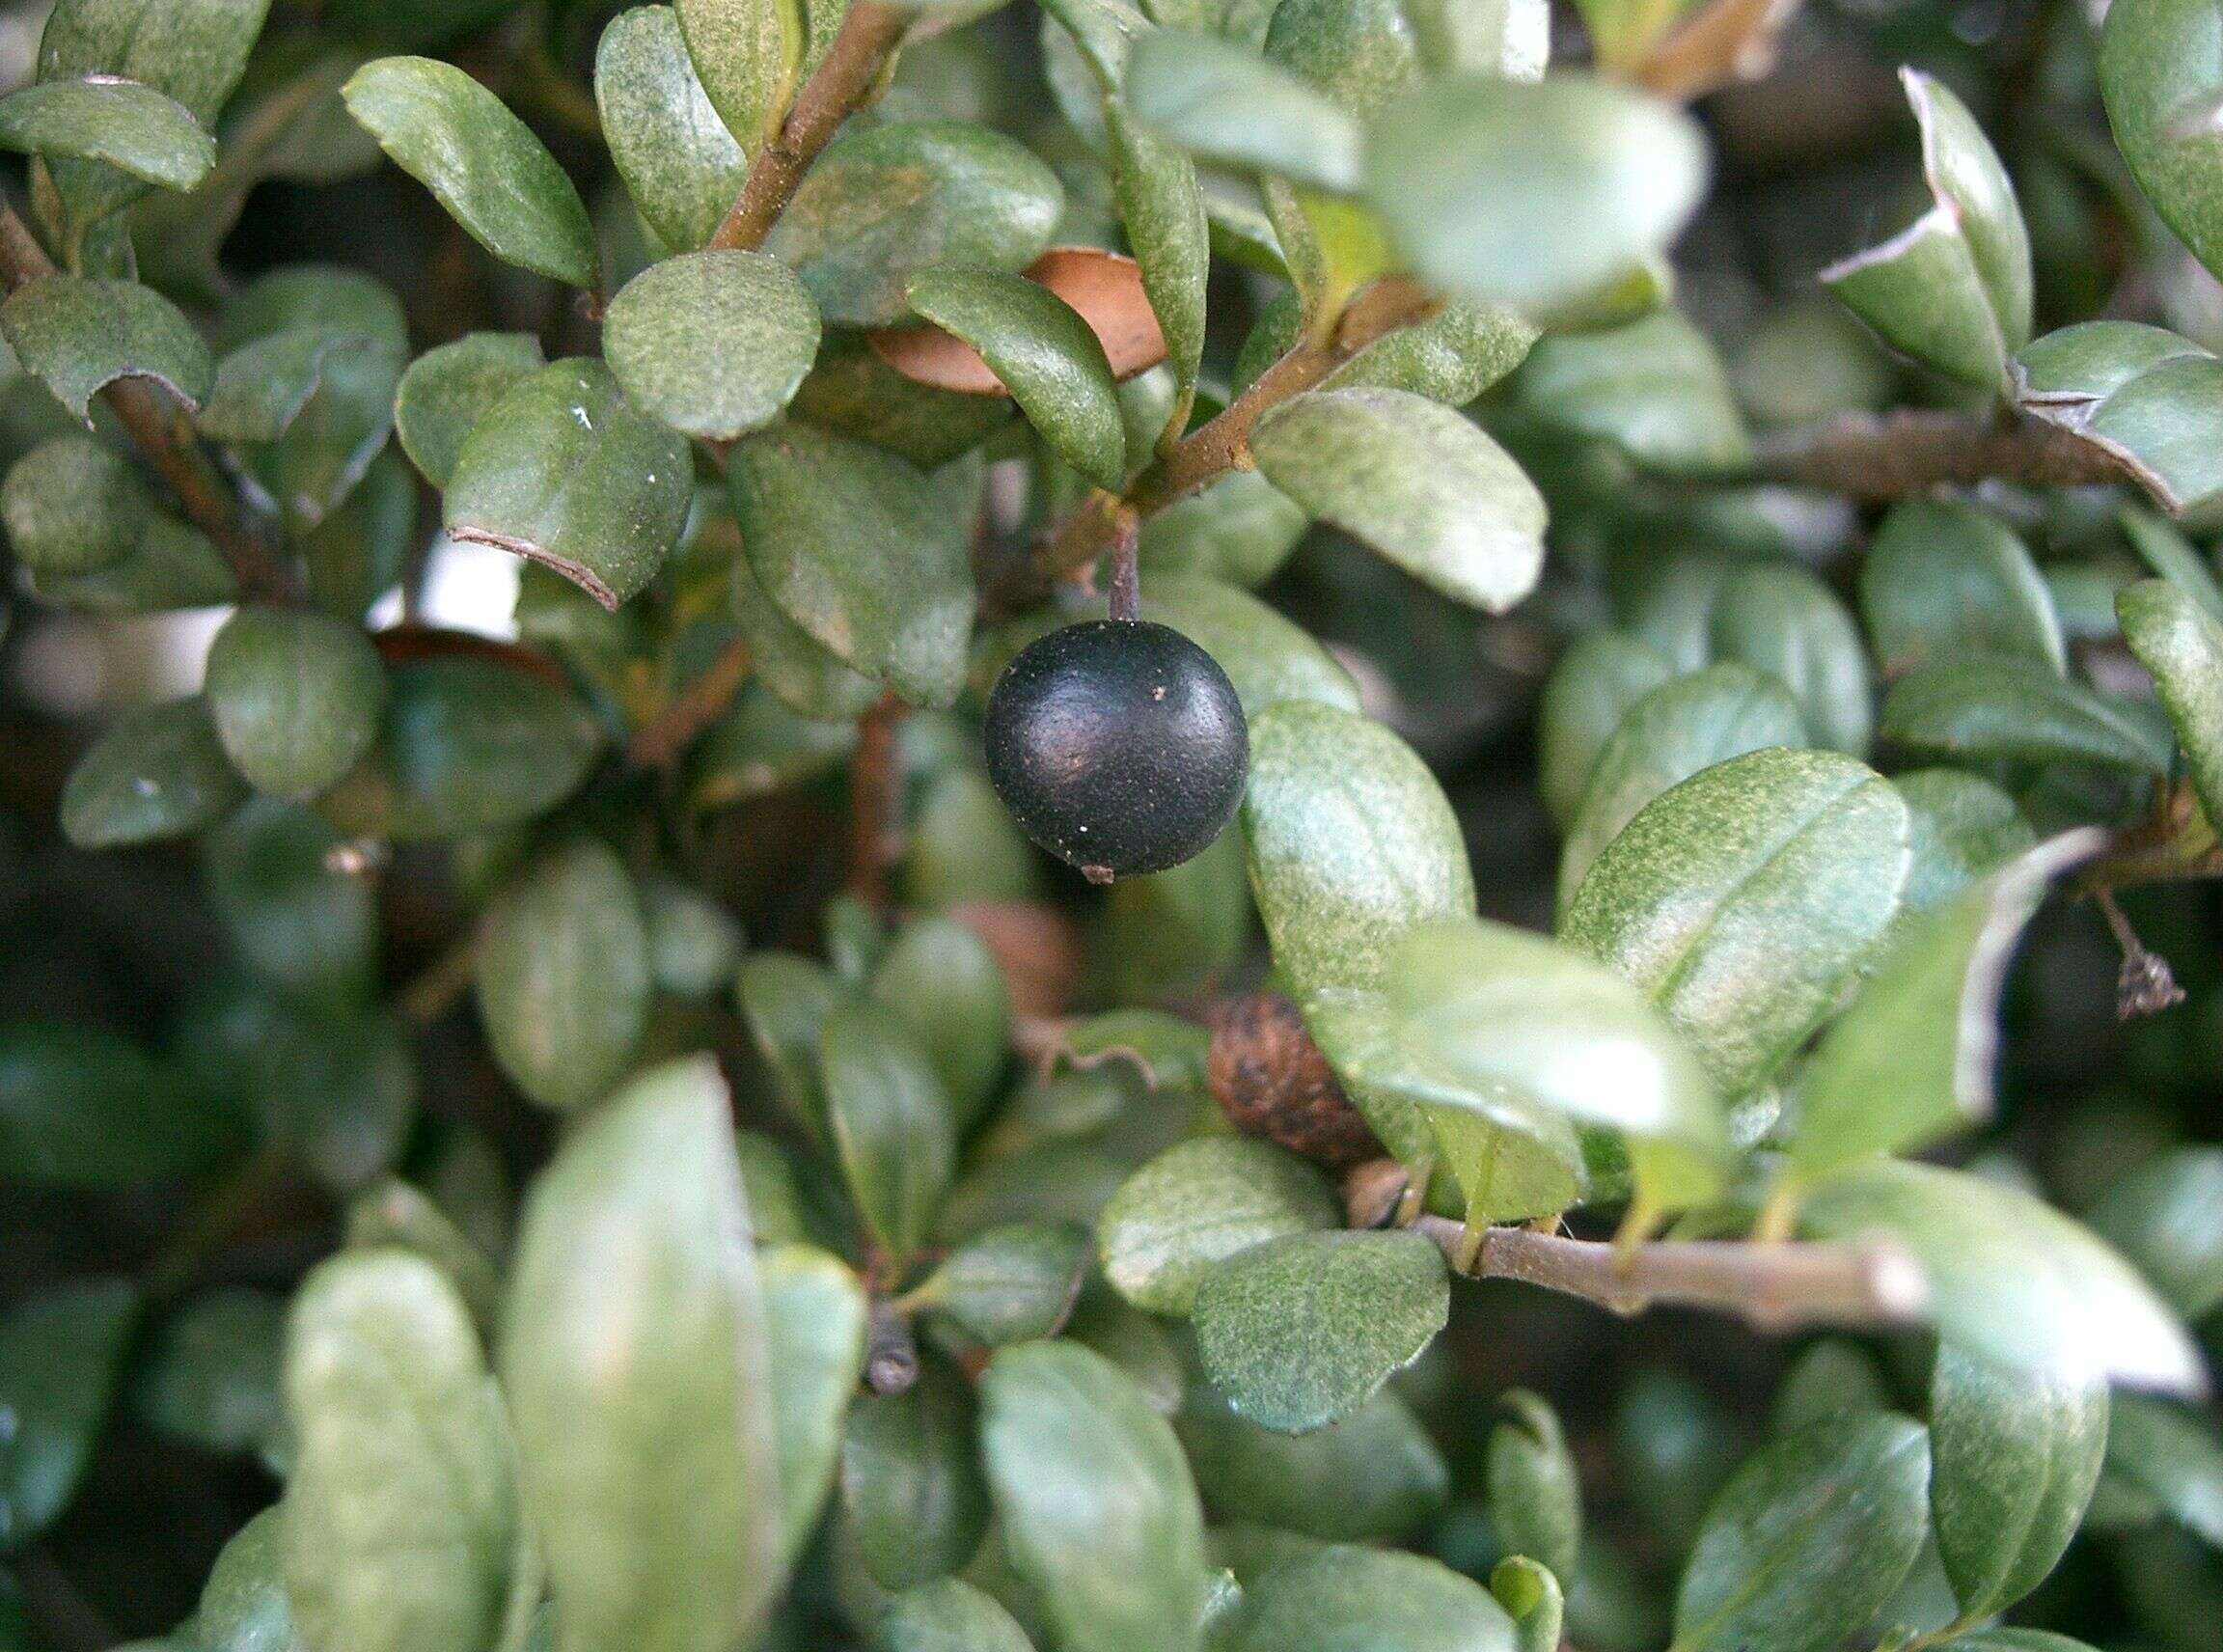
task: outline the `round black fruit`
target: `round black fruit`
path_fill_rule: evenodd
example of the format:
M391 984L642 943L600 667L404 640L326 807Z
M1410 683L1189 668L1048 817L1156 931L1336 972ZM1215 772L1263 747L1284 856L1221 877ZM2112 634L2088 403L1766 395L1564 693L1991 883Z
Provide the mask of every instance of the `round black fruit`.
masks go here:
M1174 629L1145 620L1099 620L1069 625L1038 639L1013 660L991 693L986 715L986 765L996 790L1029 838L1097 882L1165 869L1191 859L1218 838L1240 803L1249 759L1247 727L1234 688L1212 655Z

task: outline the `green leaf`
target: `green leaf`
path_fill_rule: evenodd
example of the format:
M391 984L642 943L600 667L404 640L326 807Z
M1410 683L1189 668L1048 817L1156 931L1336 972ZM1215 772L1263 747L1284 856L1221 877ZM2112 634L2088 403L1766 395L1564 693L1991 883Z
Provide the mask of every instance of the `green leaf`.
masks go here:
M2078 1528L2098 1480L2109 1432L2109 1403L2105 1384L2090 1378L2008 1366L1947 1342L1939 1348L1933 1376L1930 1423L1935 1463L1930 1500L1939 1551L1965 1620L1990 1616L2012 1606L2047 1577Z
M785 706L805 718L851 722L877 703L883 692L879 682L859 675L785 616L764 591L745 554L733 555L728 571L731 615L749 647L752 675Z
M754 154L776 136L798 89L800 73L810 42L804 6L797 0L676 0L677 19L687 49L706 96L743 150Z
M1901 79L1921 129L1924 177L1931 196L1929 209L1896 236L1824 270L1820 278L1886 341L1923 364L1964 382L1988 388L2008 388L2011 359L2030 339L2033 294L2030 242L2007 170L1968 109L1941 81L1913 69L1901 69Z
M1360 126L1344 109L1302 79L1233 41L1177 29L1163 29L1144 36L1135 45L1125 69L1125 100L1134 115L1202 159L1237 168L1260 171L1332 191L1354 193L1360 185Z
M1541 569L1545 505L1535 486L1494 441L1461 414L1405 391L1359 388L1308 393L1269 411L1254 429L1251 445L1259 468L1276 487L1304 509L1374 547L1394 564L1453 599L1496 614L1515 604L1532 589Z
M1563 1638L1566 1610L1565 1595L1554 1574L1535 1560L1518 1555L1505 1557L1493 1566L1489 1579L1492 1596L1514 1621L1520 1652L1555 1652Z
M1820 1025L1896 913L1909 864L1907 810L1894 788L1863 764L1833 754L1768 750L1717 764L1654 800L1605 850L1586 876L1561 926L1567 941L1640 987L1690 1047L1724 1095L1739 1096L1764 1080Z
M1704 144L1693 122L1665 104L1600 80L1567 75L1529 85L1482 75L1446 78L1416 89L1381 111L1368 128L1365 195L1417 275L1449 294L1534 310L1587 296L1640 261L1663 252L1698 204L1707 170Z
M605 321L604 347L613 373L634 405L682 433L720 442L770 425L788 404L815 358L821 334L816 310L808 292L787 266L764 254L712 250L676 257L652 265L627 285L613 301Z
M1063 207L1063 187L1046 165L1015 141L983 127L950 123L922 123L852 129L829 145L766 239L765 250L795 266L829 324L878 327L900 322L910 314L904 293L912 275L941 264L1006 271L1023 270L1046 249Z
M115 1394L129 1335L141 1307L138 1290L122 1280L99 1280L48 1286L15 1304L0 1320L0 1409L11 1419L5 1450L0 1453L0 1549L17 1550L54 1522L74 1495Z
M2017 658L1976 658L1923 667L1899 680L1886 695L1879 730L1884 737L1915 750L1963 759L2005 758L2035 762L2080 761L2159 775L2169 772L2172 755L2167 737L2155 726L2135 716L2124 703L2065 680L2046 665Z
M89 280L55 274L18 287L0 307L0 328L25 370L40 379L73 415L90 423L90 402L103 388L124 377L152 379L195 410L210 394L215 372L206 344L176 306L150 288L132 282Z
M1668 679L1634 702L1598 752L1567 835L1558 875L1557 907L1565 915L1600 855L1653 799L1711 766L1768 748L1803 746L1806 737L1802 714L1783 683L1742 665L1730 662Z
M525 333L473 333L421 355L402 374L397 391L396 432L411 462L436 487L445 489L452 482L468 436L485 415L514 387L537 373L546 365L537 339Z
M2110 14L2100 34L2099 80L2114 140L2143 194L2172 230L2211 271L2223 267L2223 176L2214 142L2213 106L2223 81L2208 46L2212 17L2194 0L2135 0L2119 14Z
M2058 615L2043 577L2020 537L1995 516L1974 506L1946 498L1900 503L1884 517L1861 568L1859 596L1862 616L1883 675L1893 677L1919 668L1963 661L1973 652L2044 662L2058 675L2066 672L2066 650Z
M129 557L143 541L155 520L145 489L126 458L93 437L74 432L47 440L14 464L0 489L0 512L14 558L33 571L56 575L78 575L111 567Z
M345 1235L347 1250L355 1253L396 1251L410 1253L434 1266L454 1289L481 1332L490 1331L498 1319L502 1285L496 1260L427 1194L395 1176L366 1188L347 1207Z
M782 1502L782 1562L791 1566L813 1535L839 1465L846 1421L864 1368L868 1311L865 1293L855 1274L836 1256L804 1244L781 1243L760 1249L758 1262L770 1363L771 1396ZM774 1212L753 1199L750 1212L756 1239L765 1240Z
M574 185L537 137L490 92L455 66L425 57L379 58L358 70L343 90L349 113L378 139L389 157L428 188L472 237L498 259L574 287L590 289L599 286L599 258L590 218Z
M1582 636L1560 657L1546 684L1537 713L1538 787L1553 818L1563 831L1572 827L1602 753L1635 703L1676 675L1670 663L1647 644L1626 632L1605 627Z
M1512 1620L1480 1584L1423 1556L1338 1545L1307 1558L1294 1559L1272 1569L1247 1592L1231 1642L1232 1652L1338 1652L1341 1648L1394 1647L1399 1652L1512 1652L1517 1643Z
M844 1180L875 1240L899 1263L914 1254L930 1231L953 1177L956 1147L953 1109L928 1055L905 1022L892 1011L865 1002L837 1007L824 1022L819 1053L827 1108Z
M223 1143L223 1121L209 1118L183 1083L160 1071L137 1044L95 1025L44 1018L0 1023L0 1178L21 1186L88 1190L126 1188L199 1169Z
M681 538L693 492L693 458L683 438L628 404L612 371L588 357L555 363L511 387L478 423L462 447L445 498L444 520L452 537L489 544L549 566L613 611L646 586Z
M97 849L132 845L188 834L209 825L246 796L245 785L227 763L205 700L196 697L126 712L107 729L71 769L60 802L64 835L79 848Z
M782 1583L775 1420L763 1308L734 1152L727 1088L707 1056L660 1067L637 1081L572 1131L526 1202L501 1343L501 1375L513 1411L528 1513L544 1545L551 1585L562 1605L566 1646L656 1646L673 1652L726 1652L754 1634Z
M267 1460L281 1446L287 1426L279 1386L286 1308L276 1294L248 1287L220 1285L199 1292L172 1313L160 1328L131 1388L132 1411L152 1428L227 1457L260 1448Z
M924 1047L947 1091L961 1131L978 1118L1002 1078L1010 1038L1011 1004L1002 970L994 954L972 929L952 919L929 916L911 921L893 939L869 977L867 992L906 1020Z
M2084 1215L2096 1232L2133 1261L2187 1324L2199 1320L2223 1300L2223 1150L2209 1147L2180 1147L2158 1154L2110 1184Z
M1720 1109L1697 1062L1633 985L1568 947L1504 924L1476 921L1437 925L1413 933L1389 957L1385 985L1393 1044L1485 1093L1494 1089L1584 1126L1618 1130L1630 1138L1648 1195L1665 1207L1709 1198L1718 1186L1726 1143Z
M1903 1245L1922 1270L1940 1335L1981 1356L2059 1375L2101 1375L2141 1387L2197 1392L2204 1383L2200 1363L2182 1329L2128 1265L2079 1225L2017 1188L1966 1173L1899 1161L1867 1161L1849 1167L1813 1186L1800 1208L1800 1228L1815 1237L1851 1239L1879 1233Z
M2106 1440L2106 1463L2111 1474L2121 1474L2153 1498L2171 1517L2211 1545L2223 1547L2223 1445L2219 1445L2210 1419L2184 1408L2139 1396L2126 1394L2114 1401Z
M103 163L142 181L178 191L192 190L206 178L216 161L216 143L184 105L157 89L133 80L105 75L90 75L80 79L49 79L0 97L0 149L53 157L66 157Z
M478 1001L489 1046L505 1073L531 1098L552 1108L574 1110L598 1099L626 1072L646 1028L651 991L647 936L639 895L622 862L599 839L582 838L535 855L484 910L474 961Z
M842 1499L862 1557L875 1581L889 1589L906 1589L963 1569L980 1547L989 1516L989 1492L981 1467L974 1401L964 1380L944 1361L929 1358L920 1364L919 1380L904 1392L865 1398L855 1407L841 1454Z
M677 13L669 5L649 5L619 13L603 32L594 63L594 91L598 111L616 166L640 215L666 246L679 252L706 245L739 194L748 170L748 154L720 119L690 60Z
M1253 889L1278 971L1302 996L1331 987L1368 987L1379 981L1386 949L1414 925L1474 911L1474 885L1458 822L1433 776L1415 753L1388 730L1353 713L1294 700L1271 707L1252 720L1250 771L1242 815Z
M334 867L340 837L309 811L264 800L244 806L203 840L203 877L211 903L242 960L260 976L300 999L329 1003L360 1002L375 982L378 928L374 891L366 879Z
M1252 1245L1208 1271L1195 1295L1194 1322L1204 1370L1238 1414L1277 1432L1300 1433L1340 1420L1361 1408L1391 1375L1416 1360L1445 1324L1449 1292L1444 1259L1432 1241L1412 1232L1335 1231L1290 1234Z
M377 653L359 627L324 616L256 607L238 610L209 646L205 694L218 739L235 770L259 790L290 799L308 798L334 785L362 758L375 737L387 688Z
M1573 1576L1583 1525L1579 1474L1555 1413L1543 1397L1524 1390L1513 1390L1498 1396L1499 1420L1490 1434L1487 1450L1489 1505L1493 1526L1507 1553L1536 1559L1556 1575Z
M2223 407L2223 363L2207 350L2162 328L2120 320L2097 320L2071 325L2031 343L2013 366L2015 398L2023 411L2081 438L2123 463L2165 509L2178 513L2203 511L2223 489L2223 457L2204 436Z
M1798 1091L1796 1129L1787 1161L1803 1176L1821 1174L1873 1153L1911 1151L1990 1117L1999 1032L1997 1005L2013 951L2053 876L2087 857L2099 846L2093 832L2068 834L2015 861L1978 885L1905 924L1840 1018L1827 1030Z
M874 1628L874 1647L880 1652L1034 1652L1023 1630L994 1598L961 1580L948 1577L895 1595Z
M1265 1143L1235 1136L1217 1136L1177 1143L1130 1175L1102 1213L1097 1236L1106 1279L1132 1305L1155 1313L1185 1316L1193 1309L1199 1286L1222 1261L1265 1240L1337 1226L1339 1213L1332 1194L1316 1170L1295 1156Z
M490 1641L503 1617L517 1513L510 1443L470 1315L433 1264L403 1252L345 1253L323 1264L306 1280L291 1311L285 1351L285 1393L299 1444L287 1492L283 1568L292 1618L309 1652L392 1652L425 1646L481 1646Z
M1208 1507L1225 1519L1240 1519L1332 1541L1396 1539L1442 1509L1449 1477L1442 1456L1411 1410L1392 1393L1381 1393L1342 1421L1299 1437L1275 1433L1235 1414L1223 1396L1206 1383L1192 1386L1175 1426Z
M929 475L876 448L787 422L739 444L728 457L728 476L747 555L767 594L791 620L853 669L889 686L911 703L937 707L952 703L962 686L975 596L967 545L968 514L952 508L951 486L966 481L957 468Z
M1012 1566L1034 1588L1065 1652L1127 1652L1142 1646L1171 1652L1196 1652L1207 1587L1201 1513L1190 1473L1172 1431L1128 1376L1091 1350L1069 1341L1024 1343L999 1351L981 1381L981 1451Z
M1749 460L1750 440L1718 352L1709 339L1676 310L1662 310L1626 324L1599 329L1553 333L1537 341L1504 388L1509 403L1545 429L1610 443L1645 470L1670 476L1707 477L1736 468Z
M1068 1317L1092 1256L1087 1231L1070 1223L1014 1223L981 1231L955 1248L909 1296L918 1306L940 1313L966 1335L988 1347L1054 1335Z
M2223 621L2176 583L2148 579L2123 588L2117 592L2116 607L2126 644L2154 677L2155 689L2185 752L2192 785L2210 819L2223 817Z
M1928 1524L1929 1442L1922 1426L1903 1417L1883 1412L1823 1421L1768 1446L1746 1461L1713 1503L1684 1574L1675 1605L1676 1652L1820 1652L1859 1631L1892 1595L1917 1556Z
M1332 0L1293 0L1276 9L1266 31L1265 51L1269 61L1322 91L1338 107L1361 117L1373 115L1386 99L1415 79L1419 62L1413 30L1399 7L1381 0L1362 0L1357 5Z
M1176 387L1175 407L1165 427L1169 435L1178 435L1192 407L1205 342L1207 289L1211 258L1211 226L1195 167L1185 153L1137 124L1119 99L1107 99L1106 118L1114 158L1114 196L1131 251L1138 262L1142 285L1164 338ZM1132 462L1139 462L1141 444L1130 441Z
M233 603L239 594L235 578L213 544L204 536L170 517L151 515L136 546L120 560L89 574L42 574L24 565L23 584L32 595L57 606L97 615L137 615Z
M1737 569L1723 581L1712 612L1711 642L1715 658L1740 661L1785 683L1798 702L1806 728L1815 744L1857 757L1866 755L1874 721L1868 668L1859 635L1843 603L1823 582L1800 567L1762 564Z
M896 373L859 333L837 331L827 336L817 364L796 395L795 416L805 422L886 450L919 466L930 468L959 457L1013 420L1013 407L1006 399L942 390L914 382Z
M743 961L736 984L736 999L754 1046L773 1078L775 1091L786 1110L822 1146L830 1142L819 1053L826 1021L848 998L847 988L824 967L798 954L759 950Z
M1277 610L1236 586L1218 579L1171 573L1146 574L1140 591L1144 608L1153 619L1179 631L1205 649L1226 671L1249 718L1282 701L1309 701L1356 715L1360 709L1358 688L1349 672L1320 643Z
M289 1147L317 1178L335 1192L351 1193L392 1170L416 1109L417 1082L407 1032L390 1011L378 1009L343 1014L336 1018L295 1017L283 1020L264 1054L257 1101L267 1134Z

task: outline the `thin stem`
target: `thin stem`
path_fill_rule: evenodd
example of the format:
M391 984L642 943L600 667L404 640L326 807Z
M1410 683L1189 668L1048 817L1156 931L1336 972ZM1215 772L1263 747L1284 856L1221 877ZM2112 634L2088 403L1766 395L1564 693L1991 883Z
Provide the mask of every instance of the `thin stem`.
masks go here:
M1111 553L1112 574L1109 596L1109 617L1114 620L1134 621L1139 616L1139 519L1132 510L1121 513Z
M2179 985L2166 959L2147 949L2111 891L2101 887L2093 893L2122 954L2117 989L2118 1019L2126 1021L2156 1013L2185 1001L2186 991Z
M111 382L101 393L121 423L172 489L188 519L218 547L246 596L297 606L303 598L300 583L290 566L273 553L243 510L234 492L202 446L181 404L147 379L124 376ZM0 197L0 278L11 291L58 273L56 265L9 202Z
M1862 500L1883 502L1917 496L1940 484L1972 485L1991 479L2037 486L2076 486L2119 482L2131 479L2121 463L2096 446L2053 426L2027 422L2004 427L1959 413L1909 409L1880 415L1855 415L1802 431L1788 432L1762 443L1749 472L1754 479L1824 488Z
M653 719L635 732L628 746L628 761L635 769L660 769L672 765L699 736L725 716L750 674L751 654L746 639L736 636L702 672Z
M709 244L714 248L749 250L759 246L786 206L813 161L847 117L870 97L886 60L902 37L911 14L871 0L852 0L828 54L801 91L779 134L755 156L740 192Z
M849 893L884 916L890 907L888 869L900 855L900 765L895 737L906 708L890 694L858 720L859 741L851 778L853 816Z
M1464 1225L1449 1218L1422 1214L1411 1225L1457 1261L1464 1243L1473 1253L1460 1271L1471 1277L1515 1280L1583 1298L1626 1315L1659 1304L1697 1307L1737 1314L1755 1326L1775 1331L1809 1324L1880 1326L1915 1323L1928 1306L1928 1282L1907 1253L1891 1244L1693 1242L1666 1241L1634 1245L1621 1257L1613 1244L1548 1234L1523 1227L1487 1226L1476 1243Z

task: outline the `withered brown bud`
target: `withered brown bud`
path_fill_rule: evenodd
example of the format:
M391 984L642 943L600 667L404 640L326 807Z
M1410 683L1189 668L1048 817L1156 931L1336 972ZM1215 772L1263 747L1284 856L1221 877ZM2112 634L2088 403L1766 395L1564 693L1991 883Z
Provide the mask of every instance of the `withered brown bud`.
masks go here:
M1384 1147L1347 1097L1321 1050L1309 1035L1292 1001L1278 995L1254 994L1228 1003L1218 1016L1208 1055L1208 1085L1222 1111L1239 1132L1272 1142L1331 1170L1340 1170L1384 1154Z

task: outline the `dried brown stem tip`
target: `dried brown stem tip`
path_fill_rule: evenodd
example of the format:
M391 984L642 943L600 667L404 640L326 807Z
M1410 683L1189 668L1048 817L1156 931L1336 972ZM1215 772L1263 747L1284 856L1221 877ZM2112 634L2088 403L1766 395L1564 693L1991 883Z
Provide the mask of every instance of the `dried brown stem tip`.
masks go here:
M1256 994L1230 1002L1219 1015L1208 1052L1208 1085L1223 1113L1240 1132L1266 1140L1338 1171L1381 1156L1385 1148L1346 1095L1322 1052L1305 1030L1294 1003L1279 995Z

